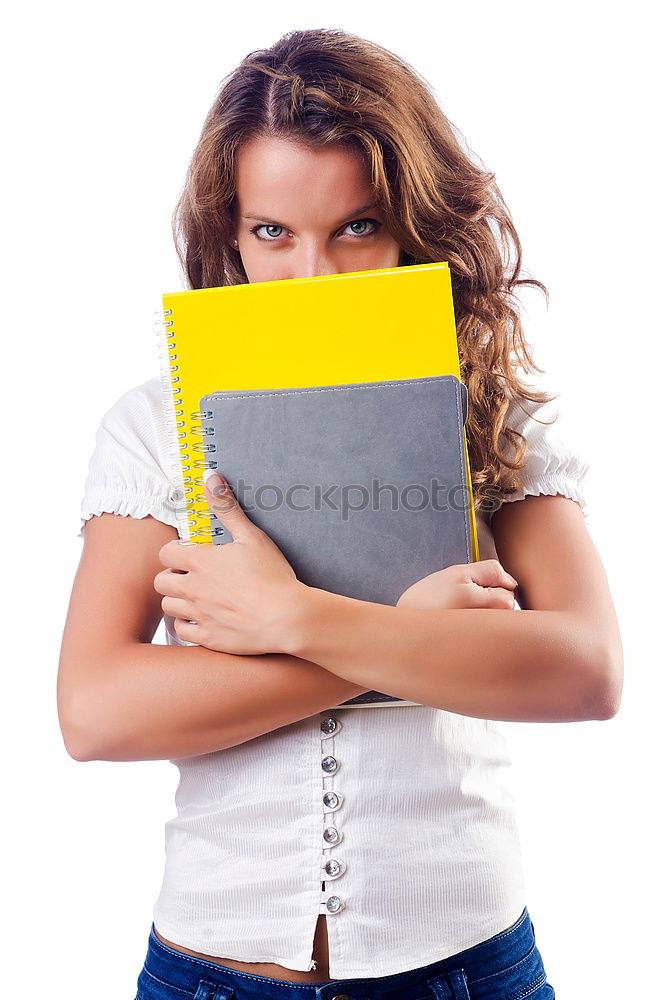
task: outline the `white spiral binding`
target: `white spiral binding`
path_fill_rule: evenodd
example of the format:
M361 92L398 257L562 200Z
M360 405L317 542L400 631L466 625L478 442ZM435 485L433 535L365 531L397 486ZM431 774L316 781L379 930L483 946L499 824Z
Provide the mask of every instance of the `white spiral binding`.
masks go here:
M217 468L217 463L212 460L208 462L203 459L191 459L189 452L202 452L206 455L216 450L215 445L201 442L189 442L184 427L180 379L176 373L178 369L176 353L171 353L175 347L171 310L155 309L154 314L154 323L160 371L160 382L164 417L167 436L171 483L173 487L171 498L174 505L179 535L182 542L191 543L196 537L207 537L224 533L221 526L203 526L198 524L198 517L217 520L211 512L200 511L196 513L195 506L206 502L203 476L190 476L191 469ZM213 429L205 428L201 425L193 425L190 433L201 436L213 434ZM201 420L212 415L207 411L195 411L191 413L192 420ZM196 487L202 488L202 493L193 494Z

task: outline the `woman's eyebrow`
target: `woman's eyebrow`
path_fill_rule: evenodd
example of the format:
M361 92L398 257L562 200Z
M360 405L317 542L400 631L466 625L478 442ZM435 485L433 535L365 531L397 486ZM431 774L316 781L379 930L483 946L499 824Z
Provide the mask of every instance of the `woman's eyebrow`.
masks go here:
M351 220L355 219L366 212L379 207L375 202L362 206L339 221L336 225L340 225ZM250 213L242 216L243 220L261 221L266 225L273 225L282 226L283 223L273 220L268 219L263 215Z

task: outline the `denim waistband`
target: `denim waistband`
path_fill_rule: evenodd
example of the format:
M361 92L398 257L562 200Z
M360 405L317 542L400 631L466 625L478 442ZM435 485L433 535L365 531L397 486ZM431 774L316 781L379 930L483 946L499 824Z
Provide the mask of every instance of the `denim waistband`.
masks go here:
M157 979L189 993L197 1000L250 1000L257 997L273 1000L333 1000L341 995L348 1000L375 1000L403 1000L404 996L415 1000L432 991L438 1000L453 1000L467 996L466 986L457 985L459 978L451 974L462 969L462 982L471 984L471 998L486 1000L494 995L500 972L519 963L541 961L535 942L534 929L526 906L515 924L482 942L454 955L425 966L388 976L373 978L336 979L321 983L295 983L243 972L187 955L169 947L157 938L152 923L144 969Z

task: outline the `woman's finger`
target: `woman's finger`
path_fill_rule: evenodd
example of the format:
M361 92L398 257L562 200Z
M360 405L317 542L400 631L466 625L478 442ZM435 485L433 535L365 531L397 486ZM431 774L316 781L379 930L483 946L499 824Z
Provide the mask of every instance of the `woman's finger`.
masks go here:
M183 573L177 572L171 569L165 569L154 576L154 588L156 592L168 597L177 598L185 598L186 594L186 588L189 583L187 573Z
M493 587L503 588L514 590L518 585L517 581L505 570L498 560L494 559L489 559L470 564L469 568L472 580L480 586L488 588Z
M481 587L475 594L476 602L474 606L480 608L488 608L497 609L502 608L512 610L514 609L514 596L511 590L499 587Z
M192 604L185 600L166 596L162 599L161 604L163 612L176 618L196 620L197 609Z
M197 623L191 623L181 618L175 618L174 625L175 634L180 639L186 642L190 642L198 645L202 645L201 638L201 631Z

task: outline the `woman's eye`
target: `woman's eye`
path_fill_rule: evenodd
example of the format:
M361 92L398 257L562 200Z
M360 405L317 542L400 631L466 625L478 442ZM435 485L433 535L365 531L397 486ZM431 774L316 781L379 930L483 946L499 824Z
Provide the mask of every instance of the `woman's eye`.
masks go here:
M367 235L371 235L378 230L380 224L374 220L368 219L362 219L360 220L354 220L347 225L351 226L362 225L368 224L373 226L373 229L368 232ZM358 233L354 232L354 235L366 235L366 232L360 232Z
M276 242L285 227L273 224L258 224L250 229L250 232L256 236L256 238L264 242ZM350 234L359 237L368 236L372 235L378 231L382 224L377 221L372 219L362 219L350 221L344 228L367 225L374 227L366 232L365 230L358 232L355 230ZM266 230L269 235L265 236L259 235L259 230ZM274 230L280 231L274 234Z
M251 233L254 233L257 237L257 231L261 229L270 230L279 229L277 230L282 230L283 227L275 225L269 225L265 224L263 225L258 225L251 228ZM258 238L263 240L268 241L265 237L258 236ZM274 234L270 233L270 237Z

